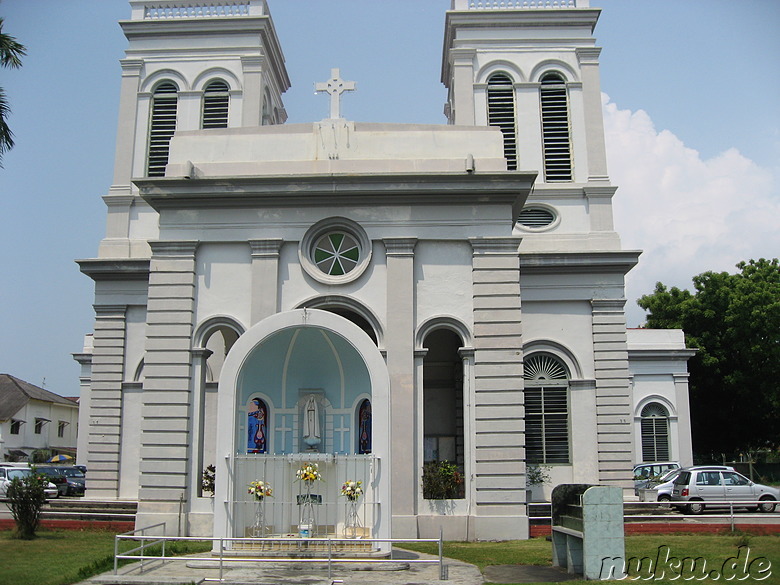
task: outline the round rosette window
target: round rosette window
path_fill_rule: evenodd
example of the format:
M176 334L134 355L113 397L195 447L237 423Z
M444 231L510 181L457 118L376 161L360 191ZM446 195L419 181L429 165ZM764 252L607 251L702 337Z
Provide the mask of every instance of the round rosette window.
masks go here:
M314 225L305 235L299 251L302 265L308 274L320 282L331 284L350 282L360 276L368 265L371 252L370 240L360 226L353 222L344 218L331 218Z

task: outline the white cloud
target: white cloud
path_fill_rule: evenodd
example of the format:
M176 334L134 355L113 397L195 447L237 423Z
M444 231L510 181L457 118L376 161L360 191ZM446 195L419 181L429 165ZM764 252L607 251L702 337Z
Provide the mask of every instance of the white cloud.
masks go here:
M780 256L780 196L771 170L760 167L733 148L705 161L669 130L657 131L649 115L643 111L622 110L604 94L604 116L609 169L612 183L620 186L614 200L615 225L622 238L624 249L644 249L639 265L627 276L627 313L629 326L640 325L645 313L634 304L637 297L652 292L655 282L691 289L691 277L707 270L735 272L735 263L752 258Z

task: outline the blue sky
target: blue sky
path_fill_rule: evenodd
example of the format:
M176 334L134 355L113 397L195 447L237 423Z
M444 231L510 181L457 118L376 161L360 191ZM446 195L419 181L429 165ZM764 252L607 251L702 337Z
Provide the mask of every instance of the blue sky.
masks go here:
M775 0L591 0L591 4L604 9L595 35L602 50L601 74L611 178L620 187L615 199L615 221L626 248L645 250L639 265L627 278L628 325L640 325L643 312L635 307L635 298L651 291L655 281L690 288L690 276L710 269L731 271L740 259L779 256L780 178L780 123L778 117L780 41L780 3ZM29 48L21 71L1 70L0 79L12 104L10 123L18 141L0 169L0 250L4 275L0 288L0 370L64 395L78 395L78 366L70 356L81 349L83 335L92 330L92 281L80 273L74 259L94 257L105 228L105 207L101 198L111 185L120 75L125 40L116 21L130 17L127 0L0 0L0 16L5 19L4 30ZM269 0L293 85L284 98L290 122L311 122L328 116L328 99L313 94L314 82L326 80L332 67L340 67L344 78L357 81L359 91L344 97L343 115L357 121L443 123L444 89L439 80L444 16L450 0Z

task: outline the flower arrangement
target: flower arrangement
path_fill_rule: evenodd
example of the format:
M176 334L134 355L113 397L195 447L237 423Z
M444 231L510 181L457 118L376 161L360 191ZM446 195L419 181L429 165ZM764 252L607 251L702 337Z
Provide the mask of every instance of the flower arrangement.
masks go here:
M353 502L358 500L358 498L363 494L362 481L346 480L342 486L341 491L341 495L345 496L348 500Z
M255 500L260 501L265 497L272 497L273 493L273 489L269 483L262 480L256 480L249 483L248 493L254 495Z
M307 482L322 481L322 477L318 469L318 464L309 462L301 466L296 473L296 480Z

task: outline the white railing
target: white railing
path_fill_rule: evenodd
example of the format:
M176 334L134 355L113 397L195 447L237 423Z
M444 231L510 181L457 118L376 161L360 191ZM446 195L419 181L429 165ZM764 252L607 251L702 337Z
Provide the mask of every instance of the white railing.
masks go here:
M556 9L589 8L589 0L452 0L452 10L495 10L542 9Z
M303 564L327 564L328 579L332 579L333 564L365 564L369 565L396 564L437 564L439 569L439 580L447 580L448 576L443 557L443 538L441 532L438 539L397 539L297 538L235 538L158 536L149 534L152 529L161 528L161 532L165 533L165 522L115 536L114 569L113 574L118 576L119 560L139 561L141 574L150 562L169 562L173 561L196 562L218 562L219 578L204 578L202 581L225 582L225 568L231 565L254 563L268 563L274 565L282 563ZM394 558L392 551L388 557L366 556L348 557L338 545L354 545L358 543L374 544L381 543L437 543L438 555L431 558ZM242 543L247 545L292 543L299 549L289 556L262 556L262 551L252 557L250 550L245 549L245 554L240 557L228 555L229 551L236 549L236 545ZM208 556L187 555L179 557L166 555L166 542L212 542L212 554ZM325 547L315 556L301 555L316 546ZM120 542L138 545L122 551ZM148 553L151 547L160 547L161 551L158 555Z
M268 8L266 0L130 0L133 11L132 20L167 20L184 19L229 18L268 15Z

